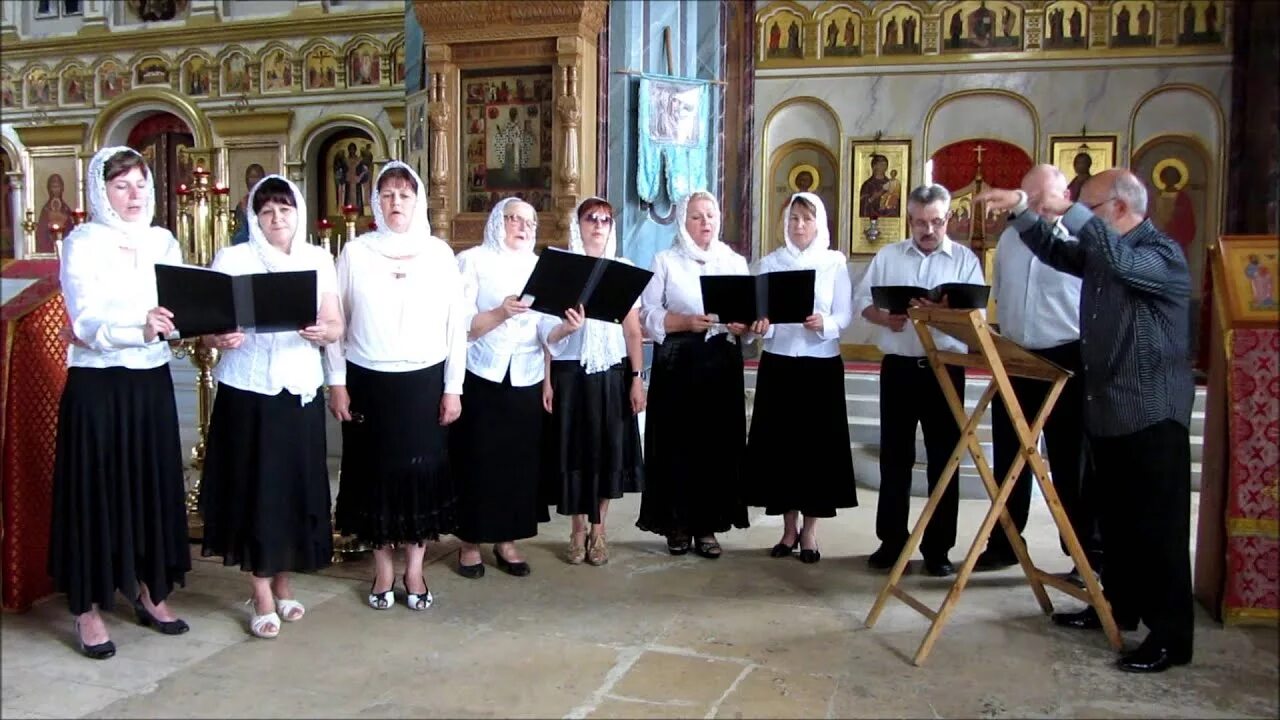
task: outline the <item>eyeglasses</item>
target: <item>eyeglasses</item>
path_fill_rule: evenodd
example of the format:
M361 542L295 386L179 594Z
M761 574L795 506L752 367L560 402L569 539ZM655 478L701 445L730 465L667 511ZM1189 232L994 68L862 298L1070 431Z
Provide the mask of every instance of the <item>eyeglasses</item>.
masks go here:
M583 221L589 222L598 225L611 225L614 219L610 216L597 214L591 214L583 217Z
M909 222L912 228L920 230L926 230L931 228L934 230L940 230L946 227L947 223L947 217L945 216L940 218L936 218L932 220L919 220L913 219Z
M1101 206L1113 201L1117 199L1114 195L1096 204L1086 205L1089 210L1092 211Z
M538 222L536 218L525 218L514 215L504 215L504 220L511 223L518 223L527 228L537 228Z

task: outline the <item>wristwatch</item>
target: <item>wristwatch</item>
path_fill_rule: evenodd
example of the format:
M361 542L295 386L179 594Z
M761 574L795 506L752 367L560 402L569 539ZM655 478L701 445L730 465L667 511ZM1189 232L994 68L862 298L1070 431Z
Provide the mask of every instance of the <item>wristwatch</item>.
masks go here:
M631 370L630 374L632 378L637 378L641 376L641 371L637 370Z

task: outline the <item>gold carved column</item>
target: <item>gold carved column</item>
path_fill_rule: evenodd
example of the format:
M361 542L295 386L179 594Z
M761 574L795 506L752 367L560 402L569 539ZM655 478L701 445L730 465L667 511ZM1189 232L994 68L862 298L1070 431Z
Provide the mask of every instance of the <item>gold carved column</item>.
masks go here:
M469 79L518 67L518 72L540 73L550 85L550 162L540 158L550 184L540 212L539 245L566 243L573 210L582 197L596 193L597 47L607 8L607 0L549 0L537 3L520 0L462 0L455 2L415 2L415 14L427 32L426 61L427 85L429 216L434 233L449 240L456 250L472 246L482 240L484 224L495 197L513 194L487 185L488 160L469 153L467 134L476 118L468 117L464 86ZM484 122L500 122L491 115Z

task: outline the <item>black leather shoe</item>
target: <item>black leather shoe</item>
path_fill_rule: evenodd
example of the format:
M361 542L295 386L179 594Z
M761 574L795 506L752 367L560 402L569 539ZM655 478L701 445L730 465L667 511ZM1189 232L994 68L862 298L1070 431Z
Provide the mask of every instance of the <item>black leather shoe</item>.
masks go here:
M821 554L817 548L812 549L801 549L799 555L799 560L803 563L812 564L819 562L821 558Z
M499 553L496 544L493 550L497 567L507 573L514 576L519 577L528 576L531 572L531 568L526 561L513 562L506 559Z
M790 557L800 542L797 541L791 545L787 545L783 543L776 544L770 551L770 556L773 558L781 558Z
M946 577L955 574L955 568L945 555L944 556L933 558L924 558L924 568L926 573L935 577Z
M890 546L883 544L867 558L868 565L875 569L886 570L892 568L897 561L903 548Z
M1055 613L1051 616L1054 623L1062 627L1081 630L1099 630L1103 627L1100 618L1093 607L1087 607L1081 611L1069 613ZM1117 627L1122 631L1133 631L1137 629L1137 622L1124 620L1116 618Z
M1134 651L1121 657L1116 663L1118 668L1126 672L1137 673L1155 673L1162 672L1175 665L1186 665L1191 661L1190 653L1180 654L1175 654L1165 647L1153 643L1149 644L1145 642Z
M86 645L80 635L78 619L74 625L80 652L88 658L98 660L104 660L113 657L116 652L115 644L110 640L94 645Z
M485 566L482 562L471 565L464 565L461 561L461 551L458 552L459 557L457 567L458 572L462 577L470 579L478 579L483 577L485 573Z
M170 635L178 635L188 632L190 628L184 620L180 619L165 621L160 620L150 613L141 602L140 598L135 598L133 605L138 623L145 627L154 627L163 634Z
M975 572L983 572L996 571L1019 564L1015 555L1001 551L993 550L989 548L981 554L977 560L974 569Z

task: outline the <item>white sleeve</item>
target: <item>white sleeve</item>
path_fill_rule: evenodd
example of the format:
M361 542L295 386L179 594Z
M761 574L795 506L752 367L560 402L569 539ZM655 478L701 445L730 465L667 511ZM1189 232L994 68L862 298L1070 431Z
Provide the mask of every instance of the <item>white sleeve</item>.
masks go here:
M872 259L852 294L853 298L851 310L851 315L860 316L865 309L872 304L872 287L879 284L881 257L882 249Z
M666 286L669 272L665 255L659 254L654 260L652 268L653 276L642 293L641 298L640 318L643 330L653 342L660 343L664 341L666 332L664 323L667 312L665 305L665 298Z
M841 331L849 325L852 319L852 304L851 286L846 265L842 262L838 267L834 268L836 274L834 282L831 313L823 317L823 328L819 334L822 339L827 340L837 339Z
M962 282L980 285L986 284L982 263L977 254L969 250L968 253L970 257L971 261L968 266L966 275L958 281ZM985 306L981 311L985 319Z
M449 310L446 327L448 345L444 371L444 393L455 395L462 395L466 371L467 347L467 337L471 319L474 314L474 295L469 302L465 293L465 286L462 273L456 270L449 274L447 297L449 304Z
M463 252L457 256L457 260L461 279L461 287L462 299L461 306L463 311L462 322L465 334L469 337L470 327L474 317L478 312L477 303L479 283L478 271L472 256L471 252Z
M346 366L345 353L346 337L351 332L350 317L351 300L350 296L352 283L349 252L350 246L346 246L341 252L337 262L336 273L338 290L337 294L344 323L343 335L336 341L325 346L323 355L326 377L326 381L329 386L344 386L346 382Z
M144 334L145 313L139 316L111 310L109 299L112 289L110 281L98 274L101 264L92 240L85 235L74 235L64 244L60 272L60 283L67 311L75 336L94 350L100 352L147 345Z

